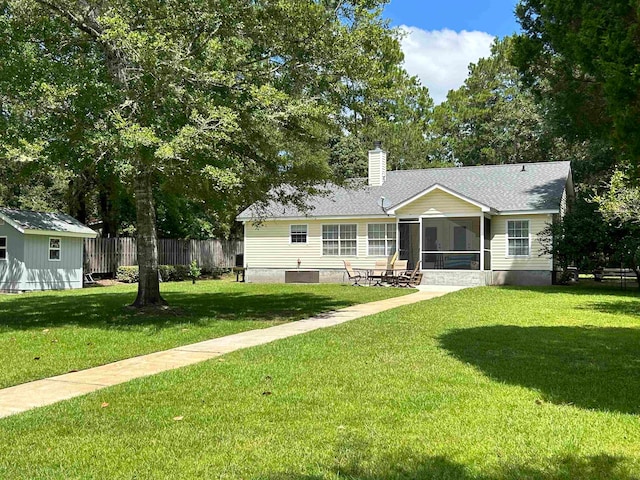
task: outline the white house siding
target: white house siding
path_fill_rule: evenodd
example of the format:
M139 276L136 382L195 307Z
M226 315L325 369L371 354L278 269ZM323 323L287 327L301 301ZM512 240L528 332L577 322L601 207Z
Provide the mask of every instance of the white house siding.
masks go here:
M7 237L7 260L0 260L0 291L18 291L23 290L23 280L25 268L24 263L24 243L23 236L18 230L5 223L0 226L0 236Z
M374 186L379 186L383 184L386 178L387 164L387 153L381 150L374 150L369 152L368 177L368 184Z
M369 223L396 223L395 217L352 220L306 220L266 221L261 225L256 225L250 222L245 223L245 240L244 244L245 260L245 266L249 269L294 269L298 268L297 259L301 260L300 269L344 269L343 260L351 260L353 266L359 268L372 268L379 257L367 256L367 235ZM322 228L323 224L357 224L357 256L322 256ZM290 225L301 225L308 225L307 244L290 244Z
M49 261L49 235L25 235L25 249L25 272L23 283L23 290L41 290L82 288L83 270L83 238L61 237L50 236L61 239L61 261Z
M481 212L480 208L472 204L441 190L435 189L405 206L396 210L396 214L399 218L424 215L454 215L463 216L467 215L472 216L478 216Z
M552 257L549 255L542 255L543 247L540 241L540 234L552 220L552 215L546 214L532 214L528 215L496 216L492 218L491 232L492 234L491 247L491 264L492 270L527 271L552 271ZM531 243L531 251L529 257L509 257L507 254L507 220L529 220Z

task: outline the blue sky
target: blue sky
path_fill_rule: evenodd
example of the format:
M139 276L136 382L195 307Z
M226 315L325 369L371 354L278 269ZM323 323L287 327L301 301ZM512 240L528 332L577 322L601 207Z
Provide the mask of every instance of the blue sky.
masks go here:
M391 20L391 25L404 29L405 35L401 44L405 55L405 67L410 74L418 76L423 84L429 88L431 95L436 103L442 102L446 97L448 90L457 88L462 85L467 75L469 63L476 62L479 58L490 55L490 46L495 38L519 32L519 26L513 14L517 0L392 0L385 8L383 16Z
M439 30L446 28L457 31L465 30L470 31L476 30L485 32L501 37L519 31L519 26L515 20L514 11L517 0L446 0L442 1L416 0L391 0L384 10L384 17L391 19L393 25L411 25L427 30Z

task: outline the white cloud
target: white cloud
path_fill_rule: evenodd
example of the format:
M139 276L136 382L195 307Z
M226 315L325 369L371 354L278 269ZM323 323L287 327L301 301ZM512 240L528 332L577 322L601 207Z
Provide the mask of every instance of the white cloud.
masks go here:
M418 76L424 86L428 87L431 96L436 104L443 102L449 90L459 88L467 77L469 63L475 63L479 58L490 56L490 47L495 37L485 32L475 31L466 31L456 32L448 29L428 31L415 27L401 26L405 34L400 43L405 56L405 67L409 74Z

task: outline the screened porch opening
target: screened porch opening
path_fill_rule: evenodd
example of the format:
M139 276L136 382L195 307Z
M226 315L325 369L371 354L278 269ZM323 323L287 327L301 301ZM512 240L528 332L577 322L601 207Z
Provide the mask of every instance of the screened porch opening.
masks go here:
M422 218L421 224L422 234L422 247L421 254L423 270L434 270L438 269L449 270L480 270L480 254L487 255L488 246L485 245L485 251L481 252L481 243L480 238L481 232L480 223L481 217L444 217L440 218Z

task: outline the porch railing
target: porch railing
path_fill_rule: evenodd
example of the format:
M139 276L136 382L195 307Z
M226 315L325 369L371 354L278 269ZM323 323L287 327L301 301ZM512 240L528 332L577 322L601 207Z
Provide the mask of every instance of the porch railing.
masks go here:
M480 270L480 251L422 251L422 270L429 270L440 269L447 270Z

